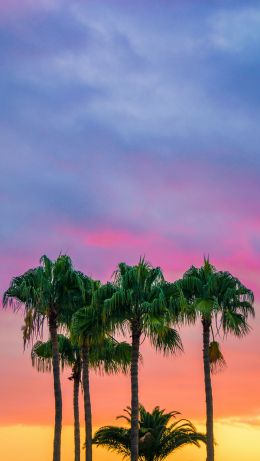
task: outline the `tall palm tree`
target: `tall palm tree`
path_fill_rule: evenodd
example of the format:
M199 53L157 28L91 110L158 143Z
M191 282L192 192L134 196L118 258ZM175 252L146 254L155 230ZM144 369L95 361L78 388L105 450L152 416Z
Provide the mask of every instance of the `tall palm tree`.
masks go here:
M78 308L79 299L84 298L84 286L80 273L74 270L70 257L66 255L60 255L54 262L45 255L40 258L40 266L29 270L20 276L13 278L8 289L4 294L3 301L3 306L11 305L16 310L23 306L25 313L24 341L28 342L31 338L39 336L42 332L44 321L47 320L48 324L52 349L53 380L54 386L55 408L55 420L53 450L53 461L60 461L61 438L62 422L62 395L61 391L59 359L58 338L57 332L59 324L65 324L71 316L71 312L75 310L76 305Z
M252 291L243 285L238 278L234 277L228 272L218 271L210 263L208 259L204 259L204 263L202 267L198 268L192 266L184 275L178 284L187 302L183 315L188 322L195 322L198 317L201 319L203 331L203 352L204 374L206 401L207 452L207 461L214 461L213 409L213 403L211 377L212 355L218 356L223 365L223 355L217 350L218 346L215 341L210 345L210 339L213 323L216 325L217 331L222 330L225 336L231 333L240 338L249 332L250 328L248 324L249 315L254 316L254 310L253 305L254 297Z
M82 359L83 385L84 399L85 429L85 450L86 461L92 461L92 418L89 373L90 368L97 370L104 370L105 373L118 373L119 371L126 372L129 367L131 358L131 346L125 342L117 342L114 338L107 335L103 324L102 315L102 311L97 309L90 305L80 309L72 316L71 330L73 341L77 344L81 351Z
M139 408L138 375L138 369L140 353L140 346L141 336L149 338L152 345L158 350L162 350L165 354L175 352L182 349L182 345L180 337L177 331L169 326L170 322L169 313L164 287L165 282L160 267L154 268L142 258L137 265L131 266L121 262L114 274L113 295L104 301L104 314L115 330L119 328L121 331L130 333L132 342L131 373L131 461L138 461L139 443L138 420Z
M144 461L162 461L177 449L191 444L200 447L199 442L207 443L205 435L199 433L190 421L185 419L177 420L170 424L171 419L176 417L179 413L175 411L167 413L158 407L154 408L150 414L143 406L140 406L140 411L139 430L138 434L139 440L139 460ZM126 458L130 458L131 432L131 428L112 426L106 426L100 428L95 434L92 442L98 446L104 447L116 452ZM131 408L125 409L126 415L118 417L126 420L129 425L131 425Z
M72 373L69 379L73 381L73 403L74 425L74 461L80 461L80 431L79 408L79 391L81 376L81 359L79 349L73 346L69 338L59 333L58 338L58 343L60 362L62 370L66 366L72 367ZM38 341L34 344L31 352L32 364L39 371L43 372L48 371L48 372L52 371L52 344L50 340L46 341L47 342Z

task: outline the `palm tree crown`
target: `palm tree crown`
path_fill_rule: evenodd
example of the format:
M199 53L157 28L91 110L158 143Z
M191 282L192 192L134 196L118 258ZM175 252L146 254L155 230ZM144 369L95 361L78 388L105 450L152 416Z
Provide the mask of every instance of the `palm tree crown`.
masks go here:
M9 287L4 294L3 301L4 306L9 305L16 310L23 306L25 309L25 317L24 338L25 342L33 336L38 336L42 330L43 323L46 318L50 321L54 317L57 324L64 324L69 323L72 314L79 306L79 300L81 306L84 305L85 298L89 295L87 288L91 285L90 279L78 271L74 270L70 257L66 255L60 255L54 262L45 255L40 258L41 265L35 268L29 270L20 276L13 278Z
M178 283L188 303L184 312L185 317L189 321L195 321L199 315L204 319L210 321L214 318L217 322L217 329L222 328L225 335L232 333L237 336L242 336L249 332L249 326L247 322L249 315L254 316L254 310L253 305L254 297L253 292L242 284L238 278L225 271L217 271L215 267L211 265L208 259L205 258L203 267L197 268L193 266L185 272L183 277Z
M139 459L143 461L161 461L168 457L173 452L177 449L189 444L193 444L199 447L200 441L205 443L206 439L204 435L198 432L191 422L185 419L177 420L170 424L171 419L176 417L179 413L175 411L167 413L158 407L154 408L151 413L146 411L144 407L140 404L139 435ZM126 458L130 457L130 428L113 426L106 426L100 428L95 434L93 441L97 446L102 446L106 447L110 450L114 451ZM131 408L128 407L125 411L126 415L117 418L123 418L129 425L131 422Z
M142 258L136 266L130 266L124 263L120 263L114 274L114 283L112 287L113 295L104 301L104 314L111 323L114 328L119 328L124 334L126 328L130 333L137 332L149 338L152 344L156 349L161 350L165 353L174 352L178 350L182 350L182 345L180 337L177 331L169 326L171 321L170 313L167 307L167 299L165 295L165 281L161 269L158 267L154 268Z

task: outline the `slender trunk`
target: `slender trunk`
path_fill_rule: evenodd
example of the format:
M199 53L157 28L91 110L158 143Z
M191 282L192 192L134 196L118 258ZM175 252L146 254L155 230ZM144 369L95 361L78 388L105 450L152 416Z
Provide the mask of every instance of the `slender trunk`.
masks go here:
M74 419L74 461L80 461L80 431L79 408L79 392L81 372L81 368L80 357L78 357L76 362L74 366L73 373L73 397Z
M51 312L49 322L49 326L50 336L52 344L52 351L53 373L54 390L55 404L55 424L54 431L53 454L53 461L60 461L61 443L62 417L62 398L60 378L59 350L58 346L57 325L57 319L55 313Z
M207 319L202 319L203 331L203 349L204 371L205 392L206 396L206 413L207 447L207 461L214 461L214 446L213 423L213 403L212 390L210 368L209 348L210 336L210 331L211 321Z
M85 422L85 461L92 461L92 424L91 403L90 396L89 373L89 351L87 346L82 347L83 372L83 382L84 400Z
M131 461L138 461L139 451L139 406L138 383L138 365L139 357L140 339L141 333L139 324L132 323L132 341L131 364Z

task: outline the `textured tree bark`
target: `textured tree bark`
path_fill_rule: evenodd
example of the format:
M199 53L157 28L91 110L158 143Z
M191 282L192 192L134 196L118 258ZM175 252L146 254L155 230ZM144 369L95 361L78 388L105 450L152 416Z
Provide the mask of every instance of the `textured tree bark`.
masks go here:
M82 349L82 355L83 377L83 382L84 400L85 422L85 461L92 461L92 422L91 403L90 396L89 373L89 354L88 347L84 346Z
M211 321L207 319L202 319L203 331L203 350L204 372L205 391L206 397L206 414L207 448L207 461L214 461L214 445L213 422L213 403L212 390L210 368L209 348L210 336L210 331Z
M138 461L139 449L139 406L138 383L138 363L139 359L140 339L141 334L139 325L134 323L132 325L132 341L131 364L131 461Z
M52 344L52 350L53 372L54 393L55 403L55 424L54 431L53 454L53 461L60 461L61 445L62 418L62 398L60 378L59 350L58 346L57 327L57 319L55 313L51 312L49 320L49 326L50 336Z
M80 461L80 430L79 409L79 392L81 372L81 368L80 357L78 357L73 369L73 397L74 419L74 461Z

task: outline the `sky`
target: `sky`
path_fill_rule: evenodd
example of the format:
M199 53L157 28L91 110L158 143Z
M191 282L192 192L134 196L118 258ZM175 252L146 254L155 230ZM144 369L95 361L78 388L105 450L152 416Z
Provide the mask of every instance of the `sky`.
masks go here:
M108 280L119 261L135 264L142 254L154 265L161 267L167 280L176 280L191 264L202 265L204 255L210 255L211 262L219 269L228 270L254 291L256 315L250 335L240 341L230 337L221 344L228 366L223 372L213 377L217 443L217 461L260 460L260 399L259 395L260 359L259 283L260 279L260 135L259 128L260 106L260 6L258 1L134 0L36 0L0 0L0 166L1 170L0 195L0 285L1 296L13 277L38 264L42 253L54 259L62 252L71 255L75 268L103 281ZM23 352L21 332L22 315L0 310L0 364L2 372L0 383L0 453L5 461L29 461L50 459L53 412L52 382L50 375L37 373L31 366L29 349ZM140 401L150 409L157 404L168 410L177 410L203 429L205 414L203 381L201 328L200 324L180 331L186 353L166 359L152 351L147 343L142 345L143 361L140 372ZM115 418L130 401L129 377L107 377L91 374L94 427L115 422ZM72 440L71 383L67 369L62 378L64 401L63 461L71 460ZM178 461L205 460L204 448L182 451L172 458ZM111 459L103 451L96 451L96 460ZM9 440L20 440L16 447Z

